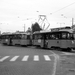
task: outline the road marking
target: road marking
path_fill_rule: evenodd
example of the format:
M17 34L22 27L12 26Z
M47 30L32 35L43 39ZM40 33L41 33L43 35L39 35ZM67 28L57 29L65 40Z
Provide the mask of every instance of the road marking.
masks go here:
M2 62L6 59L10 57L11 56L7 56L3 57L1 60L0 58L0 62Z
M27 61L29 57L29 55L28 55L24 56L25 57L21 60L23 61Z
M43 55L45 61L51 61L50 56L54 56L54 54L50 55ZM13 57L8 61L12 62L17 60L20 56L15 56ZM40 59L39 60L39 55L34 55L33 57L33 61L39 61ZM25 55L22 59L21 61L28 61L29 55ZM11 56L4 56L4 57L0 59L0 62L2 62Z
M57 63L59 59L59 55L52 51L49 51L53 53L55 59L54 60L53 71L52 75L56 75L56 71Z
M45 60L47 61L51 61L50 57L48 55L44 55Z
M39 56L37 55L34 56L34 61L39 61Z
M52 75L56 75L56 71L57 63L59 59L59 57L60 56L56 55L53 57L55 58L54 60L54 64L53 68L54 66L53 73Z
M65 52L61 52L64 53L60 55L75 55L74 53Z
M15 56L9 61L16 61L19 56Z

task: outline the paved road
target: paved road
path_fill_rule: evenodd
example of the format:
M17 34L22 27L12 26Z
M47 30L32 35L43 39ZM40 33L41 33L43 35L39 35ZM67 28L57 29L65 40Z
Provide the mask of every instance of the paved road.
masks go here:
M0 45L0 75L75 75L75 66L74 68L75 62L75 51L71 52L65 52L57 50L43 49L32 47L31 46L29 47L13 46L6 46Z
M55 75L56 69L57 59L57 55L53 52L49 50L37 49L33 47L23 47L17 46L19 47L15 46L6 46L0 45L0 75Z

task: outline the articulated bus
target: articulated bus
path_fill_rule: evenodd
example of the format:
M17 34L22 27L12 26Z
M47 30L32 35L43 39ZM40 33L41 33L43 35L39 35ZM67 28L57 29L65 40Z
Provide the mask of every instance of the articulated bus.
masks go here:
M27 33L14 33L10 34L5 34L1 35L1 42L2 44L11 45L23 45L28 46L26 45L31 45L31 35Z
M70 50L75 49L75 31L74 33L73 29L61 29L63 30L55 31L41 32L35 32L33 35L33 45L39 46L43 48L56 48L65 49L69 51L72 51Z

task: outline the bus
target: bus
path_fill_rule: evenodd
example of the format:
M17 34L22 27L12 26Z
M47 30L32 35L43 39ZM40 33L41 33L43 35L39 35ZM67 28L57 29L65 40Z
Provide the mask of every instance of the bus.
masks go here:
M43 48L55 48L66 49L68 51L72 51L70 50L75 49L75 31L72 29L61 29L63 30L55 31L48 31L44 32L46 31L42 32L37 32L33 33L33 43L32 44L36 46L39 46Z
M10 32L10 34L1 34L1 44L6 45L12 45L12 40L13 36Z
M12 35L14 35L14 37L12 39L12 45L19 45L26 46L31 45L31 34L29 33L17 33Z
M26 45L31 45L31 34L27 33L12 33L10 34L5 34L1 35L1 43L5 45L23 45L28 46Z

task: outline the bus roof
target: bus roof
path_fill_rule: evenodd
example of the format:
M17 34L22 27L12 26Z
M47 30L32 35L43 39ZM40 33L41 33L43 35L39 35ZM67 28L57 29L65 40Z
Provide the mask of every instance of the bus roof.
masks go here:
M73 33L73 29L61 29L63 30L55 31L47 31L39 32L41 31L33 33L34 34L45 33L53 33L62 32L66 32Z
M64 27L52 28L51 31L57 31L65 29L71 29L71 27L67 26L65 27Z
M44 33L47 33L52 31L50 30L48 31L37 31L32 34Z
M30 34L28 33L11 33L14 34Z
M61 33L61 31L64 32L65 31L66 32L73 33L73 29L62 29L64 30L59 30Z
M30 33L11 33L9 34L0 34L3 35L11 35L22 34L30 35Z

